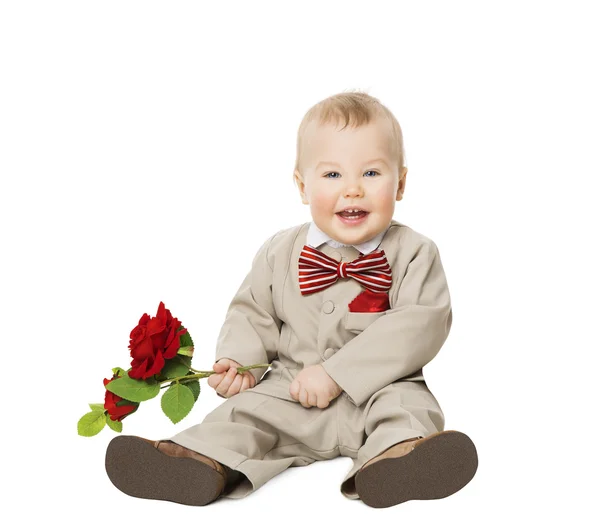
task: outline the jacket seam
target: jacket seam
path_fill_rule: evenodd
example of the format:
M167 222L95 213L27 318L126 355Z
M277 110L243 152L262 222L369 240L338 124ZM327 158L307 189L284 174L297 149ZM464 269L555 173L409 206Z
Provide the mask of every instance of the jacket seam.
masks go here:
M288 255L286 261L286 268L285 272L283 276L282 286L284 287L288 278L291 266L290 264L294 248L299 235L303 228L307 223L302 223L304 224L297 226L296 233L290 246ZM284 318L286 323L289 325L289 320L288 316L285 311L283 298L284 294L285 288L282 288L280 295L280 305L282 313L282 317ZM289 353L289 346L291 342L292 330L290 329L287 348Z

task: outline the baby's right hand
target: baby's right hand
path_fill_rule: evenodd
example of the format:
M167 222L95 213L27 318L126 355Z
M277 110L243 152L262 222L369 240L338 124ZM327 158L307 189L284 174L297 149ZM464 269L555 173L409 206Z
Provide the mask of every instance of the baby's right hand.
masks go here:
M245 390L254 387L256 383L253 375L248 371L241 374L237 374L237 368L243 366L236 362L228 358L224 358L213 364L213 371L218 372L208 377L208 383L221 397L228 398Z

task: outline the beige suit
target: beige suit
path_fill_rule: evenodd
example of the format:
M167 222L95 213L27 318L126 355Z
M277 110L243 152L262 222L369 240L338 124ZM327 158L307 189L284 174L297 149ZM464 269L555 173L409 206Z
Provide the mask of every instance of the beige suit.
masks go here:
M437 401L425 384L421 370L438 352L448 336L452 321L451 301L438 249L434 241L393 219L378 248L384 250L392 270L393 283L389 293L390 309L379 313L351 313L347 306L364 288L352 278L341 279L324 290L302 297L298 283L298 262L310 222L280 231L266 241L255 256L251 270L231 302L218 340L216 360L226 357L243 364L272 363L271 369L252 369L258 385L228 399L206 416L203 422L174 436L170 440L208 456L243 474L244 480L225 491L224 496L232 499L244 497L290 466L304 466L315 461L347 456L353 458L353 466L341 484L341 492L348 498L357 499L353 478L363 464L396 443L418 436L426 436L444 429L444 416ZM289 385L303 367L320 364L344 391L325 409L305 408L290 396ZM319 250L336 260L351 261L360 255L355 247L334 248L324 243Z

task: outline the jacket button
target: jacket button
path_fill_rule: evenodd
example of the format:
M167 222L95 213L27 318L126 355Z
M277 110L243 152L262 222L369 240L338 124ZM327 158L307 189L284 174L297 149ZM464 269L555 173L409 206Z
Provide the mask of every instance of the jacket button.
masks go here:
M332 313L335 307L334 303L330 300L323 302L323 304L322 309L324 313L328 314Z
M332 251L331 254L332 259L337 260L335 261L340 261L342 256L341 252L337 251Z
M323 356L325 359L329 359L335 352L336 351L332 348L327 348L324 352Z

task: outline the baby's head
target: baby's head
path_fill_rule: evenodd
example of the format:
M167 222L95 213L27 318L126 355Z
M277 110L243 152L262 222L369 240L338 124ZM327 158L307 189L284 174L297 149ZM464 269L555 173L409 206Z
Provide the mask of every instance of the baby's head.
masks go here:
M402 200L406 179L405 155L401 128L393 114L375 98L362 92L344 92L327 98L310 108L303 119L298 130L296 163L294 173L294 178L304 204L310 205L311 214L314 222L321 230L337 241L350 245L368 241L386 228L392 219L396 201ZM363 210L367 214L355 220L343 218L339 212L351 207Z

